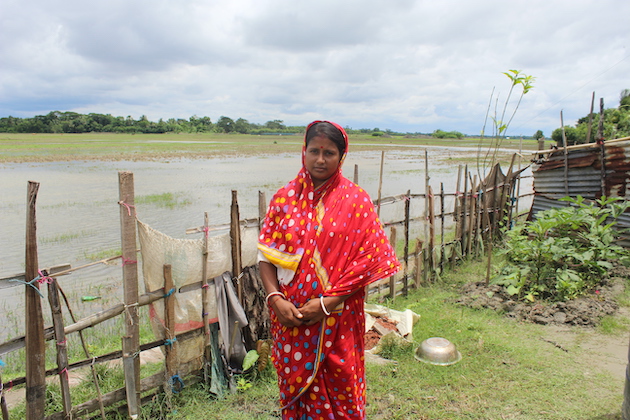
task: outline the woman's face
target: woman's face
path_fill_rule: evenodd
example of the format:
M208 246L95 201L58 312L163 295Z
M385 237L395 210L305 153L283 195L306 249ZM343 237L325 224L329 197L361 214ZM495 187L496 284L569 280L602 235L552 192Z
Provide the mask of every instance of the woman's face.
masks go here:
M336 144L327 137L321 135L312 138L306 147L305 160L305 166L312 178L315 189L321 185L336 173L341 159L341 155Z

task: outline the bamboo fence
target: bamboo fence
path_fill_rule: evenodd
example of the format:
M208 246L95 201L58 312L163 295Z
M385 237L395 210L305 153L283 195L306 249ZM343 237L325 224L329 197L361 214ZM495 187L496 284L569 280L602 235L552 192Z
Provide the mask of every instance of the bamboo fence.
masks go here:
M24 335L0 344L0 355L26 347L26 376L0 381L0 402L3 420L10 420L4 393L11 388L24 384L26 389L26 420L65 419L97 415L104 420L107 411L124 410L130 418L137 418L144 403L160 392L178 392L181 386L199 381L210 382L209 366L213 355L211 337L216 336L217 324L210 324L207 315L207 282L205 271L199 283L183 287L199 289L204 314L203 327L177 335L173 334L174 312L173 293L182 292L174 288L169 264L163 267L164 288L150 293L139 294L137 258L133 174L129 172L119 172L119 195L122 255L74 268L66 266L38 270L35 214L38 183L29 182L27 197L27 233L25 273L21 282L25 284L26 302L25 314L27 322ZM367 289L368 298L380 300L386 298L393 300L398 296L435 280L447 268L472 255L480 256L483 250L487 250L500 232L500 226L508 224L521 215L513 213L518 202L521 170L514 170L514 158L505 176L497 164L482 181L471 175L466 167L460 166L456 191L447 194L442 183L436 195L429 183L428 163L426 169L425 192L421 194L406 193L390 197L381 197L383 154L381 164L378 199L374 202L378 211L388 205L404 204L403 220L390 220L382 222L396 247L403 269L397 275L372 284ZM240 221L237 192L232 191L230 234L232 246L232 275L238 295L250 322L243 335L247 349L254 348L258 340L269 338L269 317L265 302L264 289L256 267L242 267L240 229L244 226L259 225L267 208L265 193L259 192L259 219ZM118 259L122 260L122 275L124 302L77 320L57 278L89 266ZM82 331L123 315L125 327L121 334L121 350L94 356L90 352ZM140 343L138 309L143 306L162 301L165 315L166 337L147 343ZM96 398L78 403L71 400L68 372L89 367L97 394ZM124 387L102 394L95 365L121 359L124 370ZM178 363L177 351L181 342L204 335L203 369L199 370L191 363ZM140 374L140 353L158 347L164 347L164 370L143 379ZM45 415L46 393L46 377L57 376L61 387L62 411ZM79 334L85 358L71 362L68 358L68 335ZM44 327L42 294L39 287L46 283L53 325ZM55 341L56 367L46 369L45 360L46 343L49 339ZM186 233L205 232L225 227L209 227L206 212L203 227L189 229ZM64 325L61 301L72 318L72 324ZM412 208L418 206L423 209L422 216L412 217ZM412 226L420 226L423 235L413 237ZM354 182L358 181L358 167L354 166ZM206 243L205 262L208 252Z

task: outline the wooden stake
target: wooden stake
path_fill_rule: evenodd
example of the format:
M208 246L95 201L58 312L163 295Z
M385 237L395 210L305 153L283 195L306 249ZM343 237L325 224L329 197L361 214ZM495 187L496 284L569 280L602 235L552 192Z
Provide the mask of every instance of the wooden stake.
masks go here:
M442 273L444 269L445 249L445 214L444 216L445 208L444 201L445 197L444 194L444 185L442 181L440 184L440 210L441 226L440 231L441 235L440 242L440 273Z
M9 418L9 414L8 407L6 402L4 389L2 388L0 391L0 407L2 415L2 419L5 420L10 420ZM3 383L1 375L0 376L0 385L4 384Z
M457 259L457 254L456 249L458 245L458 237L460 228L459 223L460 216L459 213L459 201L462 166L460 164L458 167L458 173L456 185L456 191L454 201L454 207L453 216L455 227L455 232L453 244L451 248L451 267L454 267Z
M210 381L211 374L207 371L212 361L210 345L209 310L209 296L208 289L209 287L207 270L208 272L209 243L208 239L209 233L209 222L208 213L204 211L204 246L202 260L202 277L201 281L202 285L201 293L202 313L202 320L204 328L204 373L204 380L207 385ZM171 378L173 374L168 377ZM165 290L171 290L165 288Z
M423 241L418 238L416 244L416 265L415 286L417 290L421 286L422 282L424 267L423 261L424 259L424 254Z
M267 212L268 204L266 200L266 196L265 192L262 191L258 191L258 201L259 225L259 229L262 228L262 225Z
M241 241L240 220L238 202L236 190L232 190L231 217L230 231L232 260L232 269L233 277L237 279L237 289L239 301L242 305L243 301L243 295L242 297L243 289L240 279L240 275L242 271L241 246Z
M411 193L408 189L405 199L405 210L404 233L405 240L404 249L404 265L403 288L403 292L406 297L408 290L408 273L409 251L409 245L410 237L409 239L410 216L410 207Z
M587 130L586 139L585 143L590 143L591 141L592 129L592 123L594 107L595 93L595 91L592 92L592 97L589 115Z
M468 220L468 171L467 165L466 163L463 176L464 178L464 185L462 207L463 212L461 222L461 251L462 255L466 255L467 234Z
M390 292L390 297L392 301L393 302L394 302L396 295L396 285L395 276L391 275L389 284ZM397 229L393 226L391 227L390 242L394 248L395 250L396 248L397 234Z
M359 169L358 164L355 164L354 167L353 182L358 185L359 181Z
M174 341L176 337L175 328L175 289L172 277L172 266L169 264L164 264L163 268L164 282L164 288L166 296L164 300L165 326L165 336L166 342L165 347L165 362L166 380L165 389L167 393L171 392L170 380L177 372L178 367L177 360L177 343Z
M564 160L564 183L565 195L568 196L569 194L568 169L568 156L567 145L568 147L565 131L563 120L563 113L561 109L560 115L562 131L562 135Z
M384 149L381 154L380 170L379 181L378 191L377 204L377 214L380 218L381 197L382 189L383 176L384 162Z
M435 269L434 253L435 245L435 225L434 202L434 197L432 188L429 184L427 192L428 194L428 212L429 234L428 245L426 255L425 255L427 263L425 270L431 270L431 275L433 278L433 273Z
M58 286L56 279L52 279L48 284L48 298L50 305L55 336L57 353L57 366L61 389L63 412L66 417L70 418L72 406L70 395L70 391L68 373L68 363L67 342L64 330L64 325L59 296Z
M25 280L30 283L25 286L26 364L26 420L40 420L44 417L46 388L45 377L45 346L42 307L39 291L39 283L33 279L38 278L38 257L36 227L36 200L39 186L37 182L29 181L27 195L26 236L25 265Z
M125 385L127 392L128 413L130 417L137 418L139 414L140 398L140 375L139 344L138 290L138 282L136 242L136 221L134 184L133 173L123 171L119 173L119 202L120 208L123 281L126 328L126 334L123 338L123 364L125 371Z

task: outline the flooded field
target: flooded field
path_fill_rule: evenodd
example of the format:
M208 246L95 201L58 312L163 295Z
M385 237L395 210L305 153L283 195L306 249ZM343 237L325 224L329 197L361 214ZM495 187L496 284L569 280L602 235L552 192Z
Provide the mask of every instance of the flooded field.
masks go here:
M204 212L208 212L211 225L228 223L232 189L237 191L241 218L258 217L258 191L264 191L268 201L277 189L295 176L300 166L299 153L288 153L277 155L148 161L87 161L0 164L0 189L2 193L0 204L0 278L24 272L26 203L27 181L40 182L37 200L37 227L39 264L41 268L67 263L75 267L118 254L120 247L120 229L118 195L118 171L130 171L134 174L137 215L139 219L167 235L178 238L186 238L186 229L202 225ZM474 149L409 147L386 151L382 192L383 197L407 193L420 194L425 193L425 149L428 150L430 183L436 194L442 182L447 193L455 192L458 165L467 163L475 174ZM121 302L121 271L119 260L110 265L96 265L59 278L60 284L69 296L74 311L81 316ZM0 341L23 333L23 304L24 286L0 288L0 309L4 315L0 326ZM344 165L344 175L352 180L355 164L359 169L359 182L373 198L377 198L381 151L351 152ZM404 207L401 203L384 207L381 213L383 221L402 220ZM422 215L422 201L418 199L411 204L412 217ZM531 191L531 177L521 183L521 194ZM82 296L96 296L104 299L83 302ZM524 199L519 205L526 209L532 201Z

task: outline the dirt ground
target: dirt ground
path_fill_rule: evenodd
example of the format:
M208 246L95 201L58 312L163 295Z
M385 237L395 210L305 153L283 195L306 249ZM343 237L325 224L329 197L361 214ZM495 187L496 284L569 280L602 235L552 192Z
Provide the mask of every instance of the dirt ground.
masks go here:
M630 273L627 269L622 273L618 273L592 294L569 302L560 302L549 304L528 304L516 301L499 286L482 283L471 283L464 286L458 303L475 308L488 308L505 313L506 317L513 318L523 322L530 322L544 325L544 331L540 339L567 352L572 351L578 347L586 351L590 356L594 364L612 373L614 377L624 381L629 358L630 333L610 335L598 333L595 328L604 316L613 314L630 323L630 309L618 305L614 298L624 291Z

